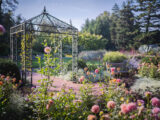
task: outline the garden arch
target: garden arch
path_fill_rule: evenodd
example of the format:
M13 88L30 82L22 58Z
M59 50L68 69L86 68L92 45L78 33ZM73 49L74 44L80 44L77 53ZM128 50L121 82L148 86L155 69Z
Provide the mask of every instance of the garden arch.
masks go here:
M70 24L68 24L51 15L48 13L47 12L45 6L44 9L42 13L28 20L27 20L20 24L10 28L10 45L11 59L18 64L19 59L20 61L20 55L21 57L21 75L23 80L29 79L32 85L32 74L33 70L32 65L33 53L32 42L34 38L42 33L47 33L48 35L53 34L57 37L55 38L58 39L58 43L56 43L60 46L58 51L59 55L58 55L60 63L58 63L62 66L63 65L62 50L62 35L71 35L72 37L72 74L76 76L77 70L78 49L78 29L74 27ZM75 77L72 78L75 79ZM29 76L31 77L26 77Z

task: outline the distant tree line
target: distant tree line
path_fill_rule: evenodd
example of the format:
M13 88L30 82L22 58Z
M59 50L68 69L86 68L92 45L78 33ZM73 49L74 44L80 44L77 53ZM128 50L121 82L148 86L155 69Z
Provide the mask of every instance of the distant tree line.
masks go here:
M81 32L84 33L88 32L89 33L98 35L102 35L102 36L105 40L106 38L105 47L108 50L118 50L123 49L127 50L132 49L137 49L140 45L145 44L159 44L160 42L160 0L127 0L127 1L123 3L121 8L116 4L114 5L112 9L112 13L105 11L97 17L96 18L91 20L87 19L86 19L85 23L82 28ZM98 47L101 49L101 46Z

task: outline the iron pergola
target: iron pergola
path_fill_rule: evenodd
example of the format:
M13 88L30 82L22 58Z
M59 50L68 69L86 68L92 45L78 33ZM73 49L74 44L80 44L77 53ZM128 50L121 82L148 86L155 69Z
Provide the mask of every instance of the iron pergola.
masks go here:
M18 63L18 62L20 58L19 56L21 56L21 78L26 81L28 78L30 81L32 85L32 75L33 77L32 71L33 73L32 65L33 53L32 42L34 38L42 33L47 33L48 35L53 34L56 36L58 35L58 43L60 47L59 48L59 55L60 63L59 63L62 67L63 62L62 53L62 35L68 35L72 36L72 74L76 76L77 70L78 48L78 29L69 24L66 23L60 20L46 12L46 8L44 6L44 9L42 13L28 20L27 20L20 24L10 28L10 46L11 58L14 62Z

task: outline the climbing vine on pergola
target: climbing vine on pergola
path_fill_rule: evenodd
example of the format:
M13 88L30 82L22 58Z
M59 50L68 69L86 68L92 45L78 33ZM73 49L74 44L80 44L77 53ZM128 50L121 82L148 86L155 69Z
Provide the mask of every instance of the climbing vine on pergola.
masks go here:
M59 62L60 66L63 66L62 54L63 52L62 48L63 36L67 35L72 36L72 72L73 76L76 76L77 70L78 49L78 29L69 24L66 23L47 13L45 7L42 13L28 20L27 20L20 24L10 28L10 44L11 58L14 62L18 63L19 59L21 58L20 63L21 61L21 71L22 79L26 81L26 79L29 79L32 85L32 77L33 67L32 69L33 53L32 42L36 37L40 35L40 33L47 33L45 34L54 36L57 41L54 45L59 46L58 51ZM44 38L45 40L45 36L43 36Z

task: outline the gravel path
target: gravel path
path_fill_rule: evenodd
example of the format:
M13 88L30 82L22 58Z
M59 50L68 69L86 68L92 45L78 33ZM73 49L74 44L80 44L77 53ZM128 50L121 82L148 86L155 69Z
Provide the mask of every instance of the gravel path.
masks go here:
M68 81L60 79L61 78L52 77L51 78L53 81L53 86L54 86L56 87L51 87L51 89L49 90L54 91L61 91L62 87L63 89L65 85L65 89L68 90L71 88L72 88L76 95L77 93L78 95L80 87L84 85L80 84L74 83L72 81ZM40 74L37 73L33 73L33 85L38 86L36 87L40 86L40 83L36 82L39 80L43 78ZM100 95L101 91L100 93L100 88L98 84L97 83L93 83L94 86L92 90L93 92L93 94L98 95Z

